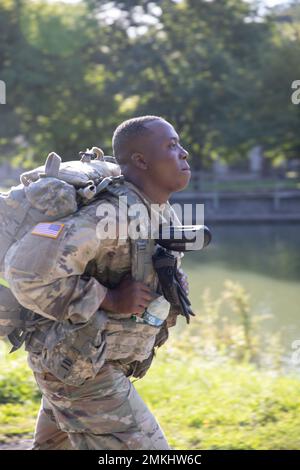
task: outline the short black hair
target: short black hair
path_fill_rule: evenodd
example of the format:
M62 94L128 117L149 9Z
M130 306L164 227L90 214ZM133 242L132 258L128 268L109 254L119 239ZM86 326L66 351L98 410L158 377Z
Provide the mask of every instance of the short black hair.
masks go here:
M124 121L115 129L112 140L113 155L117 160L119 164L125 163L127 159L134 150L134 142L137 137L149 135L152 131L145 125L153 121L160 120L166 121L162 117L151 115L146 115L132 118Z

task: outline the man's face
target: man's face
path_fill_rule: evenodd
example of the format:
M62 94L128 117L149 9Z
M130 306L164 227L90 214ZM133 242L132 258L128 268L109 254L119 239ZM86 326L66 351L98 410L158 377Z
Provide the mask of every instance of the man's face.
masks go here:
M143 154L147 163L147 172L150 178L158 185L170 192L174 192L179 191L185 188L189 181L191 176L191 172L190 167L187 161L188 153L179 143L179 137L172 125L165 121L161 120L148 123L147 126L152 132L143 142Z

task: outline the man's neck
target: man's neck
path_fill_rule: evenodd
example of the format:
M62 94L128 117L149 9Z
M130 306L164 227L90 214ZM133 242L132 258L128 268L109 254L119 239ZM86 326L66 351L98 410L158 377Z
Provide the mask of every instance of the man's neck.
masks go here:
M168 200L171 194L171 193L164 191L159 187L155 186L152 181L145 181L135 175L125 175L125 179L129 182L136 186L146 197L151 203L160 204L165 204Z

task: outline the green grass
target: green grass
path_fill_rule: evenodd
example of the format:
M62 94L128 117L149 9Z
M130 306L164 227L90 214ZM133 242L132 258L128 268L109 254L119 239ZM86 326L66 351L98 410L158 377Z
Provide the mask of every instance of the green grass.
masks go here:
M6 280L0 277L0 285L2 285L6 287L10 287L9 286Z
M177 347L173 334L168 343L159 350L152 366L144 378L135 382L135 386L161 425L172 447L178 449L299 449L300 441L300 381L295 377L282 375L257 369L255 365L233 361L220 356L213 361L203 359L190 350L186 356L182 347ZM0 385L0 441L9 441L18 437L31 436L39 406L39 396L23 352L19 352L14 356L2 351Z
M172 447L179 449L300 449L300 375L285 372L282 359L282 347L279 336L263 335L260 326L261 318L253 314L249 296L241 285L228 280L218 298L213 300L208 290L203 293L201 309L188 328L170 330L170 338L164 346L158 350L152 366L144 378L134 382L140 394L160 423ZM27 365L25 353L21 351L8 355L8 346L0 341L0 441L16 440L17 437L32 436L40 399L32 374ZM223 310L227 306L235 314L226 317Z
M39 407L40 396L35 383L32 373L27 364L26 355L22 350L12 354L8 354L9 348L5 343L1 341L0 356L0 441L4 442L8 441L17 436L20 437L26 435L31 436L33 431L36 417Z
M161 424L172 447L176 449L299 449L300 441L300 401L299 392L300 382L297 378L276 376L257 370L254 366L226 361L220 364L208 363L196 357L192 360L186 361L172 358L171 352L168 357L161 357L143 380L135 385Z
M16 441L16 438L27 437L31 438L32 436L36 418L38 412L39 406L38 404L31 402L23 404L17 404L13 403L4 405L0 405L0 424L1 428L0 435L0 442L9 442L12 440Z

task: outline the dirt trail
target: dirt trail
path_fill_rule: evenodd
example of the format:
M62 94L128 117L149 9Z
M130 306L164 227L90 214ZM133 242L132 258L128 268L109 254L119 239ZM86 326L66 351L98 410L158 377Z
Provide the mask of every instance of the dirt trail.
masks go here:
M11 441L4 443L0 443L0 450L28 450L30 449L32 444L32 440L30 439L24 439L20 440Z

